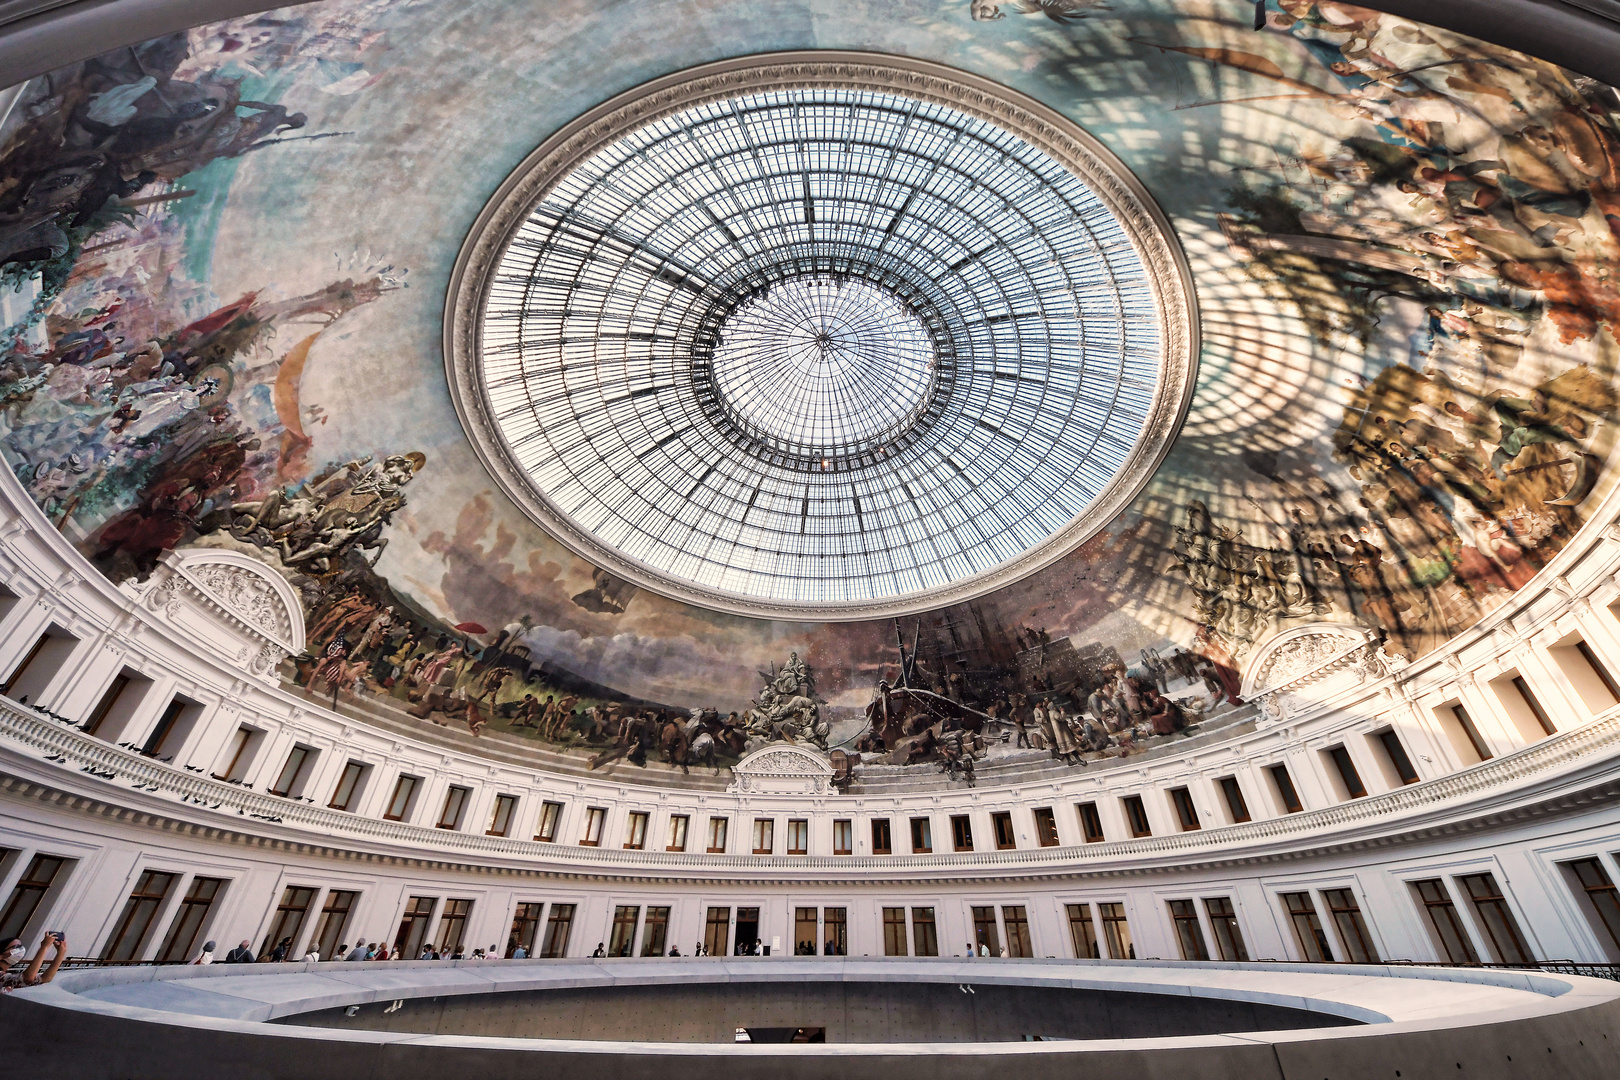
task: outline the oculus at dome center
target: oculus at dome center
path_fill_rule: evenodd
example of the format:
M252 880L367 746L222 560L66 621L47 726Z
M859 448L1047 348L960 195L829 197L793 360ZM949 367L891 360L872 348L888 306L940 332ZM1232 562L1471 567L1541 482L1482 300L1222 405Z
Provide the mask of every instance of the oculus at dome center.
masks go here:
M864 617L913 610L986 590L1039 568L1097 532L1139 489L1170 442L1189 393L1194 332L1178 249L1130 175L1077 129L999 87L930 66L850 53L862 64L772 58L697 69L613 100L550 140L507 182L469 238L452 296L452 382L465 425L493 474L523 508L579 554L646 588L747 614Z

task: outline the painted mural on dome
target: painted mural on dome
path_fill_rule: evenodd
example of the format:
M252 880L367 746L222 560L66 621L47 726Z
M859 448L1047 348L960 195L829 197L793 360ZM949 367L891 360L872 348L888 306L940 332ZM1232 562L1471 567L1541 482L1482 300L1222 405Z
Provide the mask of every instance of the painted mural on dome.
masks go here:
M557 0L540 20L503 0L473 0L448 31L415 0L331 0L199 28L80 63L17 88L0 110L0 454L52 523L113 581L144 577L168 551L205 545L251 554L287 577L305 599L309 646L284 673L296 691L350 713L466 738L547 746L604 769L723 767L762 737L802 738L877 768L922 768L967 783L987 760L1084 762L1240 722L1242 667L1281 628L1333 621L1378 630L1391 653L1422 655L1499 605L1555 556L1614 485L1620 201L1620 98L1613 89L1501 48L1345 3L1279 0L1257 32L1251 4L1185 0L855 0L837 5L699 0L674 24L626 2ZM724 56L816 47L873 49L932 59L1003 82L1067 114L1117 153L1168 211L1191 260L1204 325L1199 386L1181 438L1150 486L1108 529L1053 566L987 597L915 618L859 624L777 624L699 610L632 586L578 559L534 525L486 479L459 428L442 375L442 302L456 250L487 197L529 151L577 114L651 77Z

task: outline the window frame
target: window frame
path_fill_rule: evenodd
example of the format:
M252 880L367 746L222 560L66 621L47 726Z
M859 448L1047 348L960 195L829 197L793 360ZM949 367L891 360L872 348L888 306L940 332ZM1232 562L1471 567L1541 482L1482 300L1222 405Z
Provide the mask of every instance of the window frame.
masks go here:
M407 821L412 814L422 781L421 777L403 773L398 775L383 817L386 821Z
M632 810L627 813L625 839L622 849L629 850L645 850L646 840L650 823L650 812L642 810Z
M966 814L949 816L953 848L955 852L970 852L974 850L971 816Z
M707 854L722 854L726 852L729 841L729 816L710 816L709 821Z
M445 797L438 820L435 827L442 830L459 831L464 817L467 805L471 801L472 789L463 785L452 784L447 786Z
M582 824L581 838L578 846L601 847L608 811L606 807L590 806L586 810L585 820Z
M1147 814L1144 801L1140 793L1121 797L1121 804L1133 839L1152 836L1151 822Z
M332 797L328 804L328 808L346 812L354 812L354 804L358 796L361 783L369 767L366 763L353 759L348 759L333 790ZM346 784L348 789L345 796L344 789ZM343 795L343 801L339 802L339 797Z
M929 854L933 852L931 836L931 818L927 816L918 816L909 818L912 854Z
M786 855L808 855L809 843L809 820L802 818L796 819L790 818L787 823L787 840Z
M562 803L543 799L537 820L534 838L535 842L555 843L560 829L563 807Z
M497 793L492 808L490 823L485 835L505 838L509 836L513 822L516 818L519 801L519 796L511 793Z
M686 852L690 823L690 814L671 814L669 820L668 840L665 851L678 852Z

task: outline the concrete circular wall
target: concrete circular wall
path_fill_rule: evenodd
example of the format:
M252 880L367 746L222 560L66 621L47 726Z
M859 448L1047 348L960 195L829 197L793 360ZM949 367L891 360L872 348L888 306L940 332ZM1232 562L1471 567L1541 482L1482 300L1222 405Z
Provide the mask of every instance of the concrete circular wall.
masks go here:
M186 1078L333 1077L547 1076L725 1080L733 1077L954 1078L1017 1073L1024 1078L1189 1075L1250 1080L1377 1077L1609 1077L1620 1071L1620 984L1541 972L1406 967L1081 961L749 959L433 962L101 969L64 973L53 983L0 1001L0 1030L17 1068L37 1077ZM716 999L745 1005L751 985L766 989L764 999L793 983L939 985L954 993L1089 992L1117 999L1133 994L1180 998L1194 1015L1226 1009L1230 1020L1308 1013L1340 1026L1050 1042L931 1041L905 1044L837 1043L766 1045L520 1038L302 1026L296 1018L313 1012L399 1015L412 1002L513 994L529 1009L544 992L576 996L588 988L733 987Z

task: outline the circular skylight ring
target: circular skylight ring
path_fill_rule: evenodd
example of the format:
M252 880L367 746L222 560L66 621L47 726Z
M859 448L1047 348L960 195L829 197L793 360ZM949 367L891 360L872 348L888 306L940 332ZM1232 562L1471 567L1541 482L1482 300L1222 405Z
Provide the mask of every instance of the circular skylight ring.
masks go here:
M1044 108L972 76L883 56L814 53L727 62L659 81L590 113L541 147L489 205L458 263L446 318L452 391L474 446L515 501L577 553L642 586L712 607L772 617L859 618L926 609L992 589L1054 560L1102 527L1145 481L1173 438L1190 394L1197 334L1184 263L1155 207L1105 150ZM840 281L896 297L922 320L940 357L926 405L904 392L846 423L817 459L814 439L776 438L717 391L712 365L749 297L809 281ZM900 416L892 442L863 438ZM679 168L657 164L666 149L680 148Z

